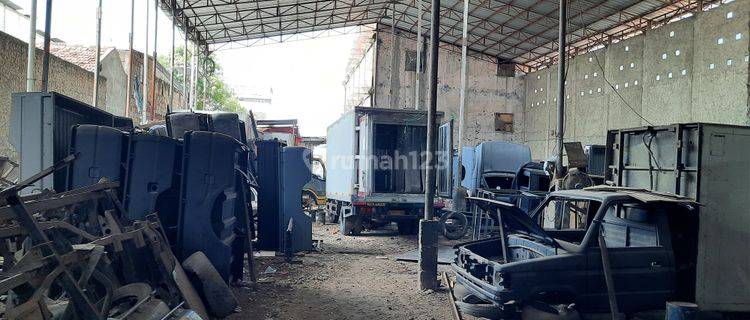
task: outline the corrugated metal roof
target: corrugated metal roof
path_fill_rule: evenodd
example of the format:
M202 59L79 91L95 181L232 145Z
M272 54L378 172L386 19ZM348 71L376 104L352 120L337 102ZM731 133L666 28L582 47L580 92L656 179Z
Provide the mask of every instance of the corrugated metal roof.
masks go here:
M254 39L277 38L281 41L286 37L302 33L346 27L374 24L386 31L393 26L414 36L417 30L418 2L423 4L423 31L426 35L431 1L403 0L201 0L186 1L161 0L163 9L175 16L181 29L187 29L192 39L209 50L214 50L227 43L247 43ZM469 13L468 46L473 55L493 60L510 60L529 69L535 69L553 62L556 57L559 0L470 0ZM697 7L697 0L569 0L568 19L568 31L572 53L586 51L601 44L661 23ZM441 5L441 42L460 47L462 39L463 0L442 0ZM706 5L716 1L705 1Z

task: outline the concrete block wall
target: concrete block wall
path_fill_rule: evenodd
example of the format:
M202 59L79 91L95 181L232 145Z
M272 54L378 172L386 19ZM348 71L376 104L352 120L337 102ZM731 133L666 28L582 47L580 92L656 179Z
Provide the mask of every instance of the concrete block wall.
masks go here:
M567 141L580 141L584 144L604 144L609 129L668 124L682 122L709 122L742 125L750 125L750 68L748 64L750 25L750 12L747 0L740 0L724 4L686 19L678 21L610 45L603 49L578 56L570 60L567 73L565 137ZM531 146L533 158L542 160L555 151L557 65L526 75L524 140Z
M464 145L473 146L483 141L498 140L520 142L524 142L524 94L525 86L523 77L500 77L496 75L497 69L496 63L469 57L467 65L467 89L466 114L464 132ZM376 37L374 98L374 106L384 108L415 109L415 86L416 76L421 76L420 85L420 97L422 110L428 106L429 69L420 74L413 71L404 71L406 50L416 51L416 41L399 33L394 42L389 32L379 32ZM438 87L438 110L445 113L444 121L454 119L454 125L458 125L458 114L460 103L460 53L441 48L439 54ZM495 132L495 116L497 112L514 114L514 131L511 133ZM396 57L392 56L391 51L395 43ZM429 58L424 62L425 70L429 65ZM454 129L454 142L457 138L457 129ZM399 71L392 74L392 70Z
M25 91L26 83L27 44L26 43L7 34L0 32L0 57L0 155L10 157L17 161L17 155L10 141L11 93ZM58 92L84 102L91 104L93 98L94 74L78 66L51 55L50 60L49 83L49 90ZM42 56L42 50L37 50L36 57L36 89L40 88L41 82ZM101 76L99 84L101 90L99 94L99 105L105 106L107 99L106 91L107 79Z

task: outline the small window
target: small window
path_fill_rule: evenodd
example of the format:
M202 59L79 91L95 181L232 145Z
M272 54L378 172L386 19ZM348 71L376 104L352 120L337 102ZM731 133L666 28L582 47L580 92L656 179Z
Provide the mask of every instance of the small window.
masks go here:
M513 132L513 125L514 117L513 113L495 113L495 131L502 132ZM537 104L538 106L538 101Z
M404 69L405 71L409 71L416 72L417 62L417 54L416 50L406 50L405 53L405 62ZM420 72L424 72L425 67L424 69L425 56L424 52L422 52L422 56L420 62Z
M626 203L614 205L607 210L602 224L603 232L608 248L616 248L657 247L661 246L656 225L653 221L653 218L646 208L640 206L635 204Z

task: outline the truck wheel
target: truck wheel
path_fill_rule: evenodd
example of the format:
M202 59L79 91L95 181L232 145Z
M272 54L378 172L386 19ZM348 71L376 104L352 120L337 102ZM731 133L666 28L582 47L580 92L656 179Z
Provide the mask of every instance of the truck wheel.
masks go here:
M339 215L335 212L328 210L326 210L326 221L332 223L338 223L339 217Z
M468 227L468 222L467 218L463 213L459 212L450 212L443 215L440 220L440 224L441 230L445 238L452 240L456 240L462 238L466 234Z
M397 223L398 233L401 235L410 235L415 234L418 228L418 220L413 220L415 221L409 220L411 221L398 221Z
M340 217L340 228L341 228L340 232L345 235L349 235L356 236L360 235L363 229L361 217L354 215L355 216L344 217Z

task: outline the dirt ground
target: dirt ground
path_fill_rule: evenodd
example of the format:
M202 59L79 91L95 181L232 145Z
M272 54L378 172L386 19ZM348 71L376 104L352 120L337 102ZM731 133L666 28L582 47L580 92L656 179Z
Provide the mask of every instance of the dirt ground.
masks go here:
M417 236L399 236L394 225L384 230L366 231L360 236L355 237L339 235L337 224L319 225L313 225L313 240L322 240L321 250L298 255L293 263L286 263L282 257L255 257L259 281L255 290L249 287L239 287L234 289L237 297L240 301L241 310L228 319L400 319L452 319L447 291L423 291L419 289L417 274L418 267L417 263L395 261L395 255L417 248ZM438 272L449 271L449 266L441 265ZM274 273L265 273L269 268L275 269Z

